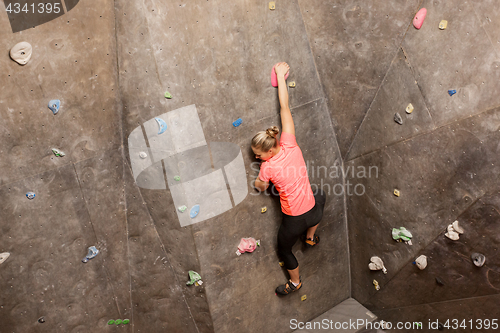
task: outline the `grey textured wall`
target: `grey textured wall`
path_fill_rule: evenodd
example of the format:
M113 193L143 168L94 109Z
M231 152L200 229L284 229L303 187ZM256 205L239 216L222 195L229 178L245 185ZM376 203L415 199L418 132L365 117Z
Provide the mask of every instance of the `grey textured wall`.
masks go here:
M314 0L276 1L276 11L268 10L268 2L204 0L185 2L144 0L66 1L69 12L30 29L14 33L6 12L0 13L0 69L0 203L0 251L12 254L0 267L0 332L102 332L116 330L131 332L289 332L289 319L310 320L351 296L384 319L392 322L455 318L472 319L498 317L499 264L498 260L500 195L498 191L500 107L498 94L500 10L495 1L409 1ZM241 149L250 194L235 208L199 223L181 227L170 187L160 190L142 188L135 182L128 138L132 131L158 115L195 104L206 142L230 142ZM275 287L287 280L276 253L276 236L281 220L279 199L272 195L256 194L251 185L257 174L249 141L256 132L280 123L277 90L270 85L269 72L277 61L287 61L291 67L290 79L298 85L289 91L297 139L309 168L311 183L322 186L328 195L323 221L319 228L320 246L306 250L298 242L294 248L304 284L300 292L283 299L274 295ZM24 67L9 60L8 49L22 40L33 44L33 59ZM241 237L254 237L263 243L253 254L235 255ZM405 226L414 234L413 246L392 241L390 228ZM466 231L457 242L443 237L447 225L457 219ZM390 273L370 272L367 267L371 255L382 256ZM421 6L429 11L421 30L414 29L410 21ZM186 286L189 269L202 273L203 286ZM471 264L470 252L484 252L487 264L479 269ZM428 268L421 272L411 263L420 253L429 256ZM80 262L92 244L101 252L86 264ZM56 116L46 107L50 99L61 99L61 109ZM108 319L131 319L130 325L107 326ZM51 153L54 146L67 154L60 159ZM393 122L394 112L402 114L403 126ZM357 172L332 176L331 170L352 170ZM447 30L436 27L441 19L449 20ZM410 116L403 111L409 102L416 108ZM377 167L370 177L357 171ZM231 122L241 117L244 123L235 129ZM380 281L381 291L373 289L372 279ZM37 194L33 201L24 196L29 190ZM170 101L162 96L167 89L174 96ZM443 287L435 284L436 275L446 283ZM458 93L450 97L446 90L455 88ZM401 191L401 197L393 196L394 187Z

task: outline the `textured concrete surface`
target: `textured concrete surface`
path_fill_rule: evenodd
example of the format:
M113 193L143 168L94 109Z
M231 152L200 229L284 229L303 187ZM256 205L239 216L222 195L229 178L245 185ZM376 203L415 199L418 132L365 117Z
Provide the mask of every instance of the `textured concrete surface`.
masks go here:
M0 104L0 251L12 254L0 267L0 332L102 332L120 329L127 332L291 332L290 320L309 321L351 297L383 319L390 322L498 318L499 271L498 262L500 98L498 94L500 55L500 10L495 1L361 1L353 0L276 2L276 11L259 1L231 2L217 0L181 2L147 0L85 1L63 0L64 14L37 16L35 21L1 11ZM269 85L271 67L280 60L291 65L289 96L299 144L303 152L313 189L322 188L327 194L325 213L318 230L322 244L307 250L298 242L293 249L299 261L303 287L298 293L279 299L273 289L287 279L286 272L277 264L276 237L281 218L279 198L270 190L260 195L251 187L260 167L248 145L254 133L280 123L277 90ZM195 224L180 223L171 180L172 170L197 177L228 162L217 159L217 143L227 143L240 149L249 194L235 207ZM202 136L215 153L198 148L185 153L183 162L193 158L193 163L183 169L179 159L158 161L135 181L136 153L166 148L150 134L156 130L154 118L193 105L197 114L183 141ZM27 65L21 66L9 59L8 50L21 40L31 43L34 55ZM254 253L234 254L241 237L254 237L263 243ZM391 228L403 226L413 232L413 246L392 241ZM443 236L446 226L458 218L466 233L454 243ZM376 254L384 260L389 274L368 271L369 258ZM410 21L421 6L429 10L421 30L414 29ZM472 250L486 254L486 266L477 268L469 261ZM430 257L427 269L419 272L411 263L420 253ZM201 273L202 286L186 286L189 269ZM86 264L80 261L94 244L101 252ZM61 110L55 115L46 107L50 99L61 99ZM107 326L108 319L131 319L130 325ZM130 136L142 136L140 147L130 143ZM51 147L65 151L66 157L54 157ZM442 19L449 20L446 31L436 28ZM403 117L403 126L393 122L396 111ZM411 115L404 112L409 102L416 107ZM24 196L29 190L37 194L33 201ZM238 117L244 121L239 128L231 125ZM381 284L381 291L373 289L373 278ZM457 95L448 96L448 89L457 89ZM393 189L401 190L401 197L393 196ZM445 286L434 283L438 274ZM167 89L174 98L162 97Z

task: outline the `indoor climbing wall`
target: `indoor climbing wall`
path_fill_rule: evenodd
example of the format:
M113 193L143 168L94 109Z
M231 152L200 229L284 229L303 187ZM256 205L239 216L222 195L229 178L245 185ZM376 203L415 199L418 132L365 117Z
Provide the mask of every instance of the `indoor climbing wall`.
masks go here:
M500 10L494 0L453 1L435 0L382 1L348 0L239 1L206 0L180 1L135 0L97 1L60 0L52 2L4 0L0 15L0 46L5 50L0 59L0 157L0 332L221 332L291 332L290 319L306 323L352 297L386 322L422 322L427 332L429 319L444 324L447 319L485 320L498 317L500 274L498 261L500 196L499 181L500 98L497 93L500 83ZM275 296L275 288L289 279L278 257L276 236L281 222L280 199L272 189L260 194L252 187L260 166L249 145L255 133L280 123L277 89L271 85L271 68L281 60L292 67L287 82L296 131L314 191L321 189L328 194L323 219L318 229L322 244L309 250L299 242L294 246L304 287L283 299ZM250 253L238 246L242 238L249 238Z
M500 119L498 90L499 85L498 11L492 1L423 1L417 9L426 8L427 14L420 30L410 24L402 41L389 59L391 63L348 151L346 165L354 172L347 175L349 181L362 183L367 188L364 196L347 196L352 290L352 296L384 320L391 322L423 322L423 331L429 331L429 321L451 325L454 318L467 324L452 331L468 332L479 331L482 320L498 318L499 283L498 246L500 241L498 175L500 170L498 150ZM405 227L411 234L411 244L393 240L392 229ZM368 270L371 256L380 256L388 272ZM377 167L379 174L364 178L357 172L368 165ZM473 253L483 254L487 258L483 267L477 267L471 257ZM415 261L421 255L426 256L427 266L420 270ZM450 235L449 228L456 221L463 234ZM443 20L447 21L446 29L439 25ZM394 120L396 112L400 117L400 124ZM378 282L380 290L376 290L373 280Z
M38 19L30 22L32 26L20 31L14 1L5 1L0 7L0 44L3 51L0 60L0 116L1 120L0 141L0 185L1 215L0 252L11 254L0 266L0 332L100 332L108 321L131 319L130 283L123 175L121 120L118 94L114 29L114 7L110 1L66 1L59 14L30 14L20 10L19 15ZM24 49L25 55L31 50L29 61L23 65L14 61L18 56L15 47L20 42L27 42L32 47ZM92 245L99 251L95 257L83 263ZM7 14L8 5L14 5L11 14ZM29 192L35 196L29 200Z
M132 281L132 297L134 304L134 322L143 330L154 330L160 321L167 327L178 320L172 316L182 304L188 304L193 320L185 322L185 331L194 331L193 322L200 331L228 332L253 330L268 331L290 331L290 318L297 317L304 321L317 316L349 297L347 243L343 196L329 195L319 232L326 247L306 250L297 242L296 250L304 286L298 294L282 299L275 296L275 288L288 278L276 253L276 236L281 220L279 199L276 195L260 194L252 187L260 166L250 148L250 140L259 131L280 123L277 90L271 86L270 75L273 64L286 60L292 68L287 82L295 81L295 87L289 87L290 105L295 119L297 140L309 165L342 166L327 107L297 2L276 4L274 11L260 1L229 2L204 0L191 2L127 1L117 2L116 12L120 87L123 105L123 130L128 177L137 181L127 184L127 190L128 222L148 219L148 228L136 228L129 252L145 265L139 274L149 288L138 289ZM172 281L187 282L189 270L200 273L203 285L182 286L183 298L168 297L168 290L153 298ZM344 182L340 171L335 178L328 179L311 175L311 183L322 185L326 191ZM260 245L251 253L236 254L241 238L260 239ZM174 279L161 271L157 276L147 266L159 257L175 274ZM161 244L167 254L150 253L151 244ZM165 122L166 129L162 134L155 117ZM335 281L336 287L324 284L325 279ZM198 216L190 214L197 205L199 209ZM157 305L163 305L166 311L157 311Z

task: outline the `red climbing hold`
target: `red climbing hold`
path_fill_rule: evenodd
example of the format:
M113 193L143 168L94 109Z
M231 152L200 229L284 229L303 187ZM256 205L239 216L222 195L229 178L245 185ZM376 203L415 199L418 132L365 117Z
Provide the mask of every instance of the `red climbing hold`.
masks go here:
M413 20L413 24L416 29L420 29L423 23L426 16L427 12L426 8L423 8L418 11Z

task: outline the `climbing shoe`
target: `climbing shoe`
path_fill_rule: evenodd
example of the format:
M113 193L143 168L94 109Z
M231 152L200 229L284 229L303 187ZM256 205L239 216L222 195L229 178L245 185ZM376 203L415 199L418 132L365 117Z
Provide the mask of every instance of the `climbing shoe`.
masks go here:
M312 247L320 242L320 237L315 234L312 240L307 238L305 239L305 243L308 248Z
M295 291L300 289L302 285L301 280L300 280L299 284L295 287L291 281L290 279L286 284L281 285L277 287L275 291L276 293L276 295L286 295L291 293Z

